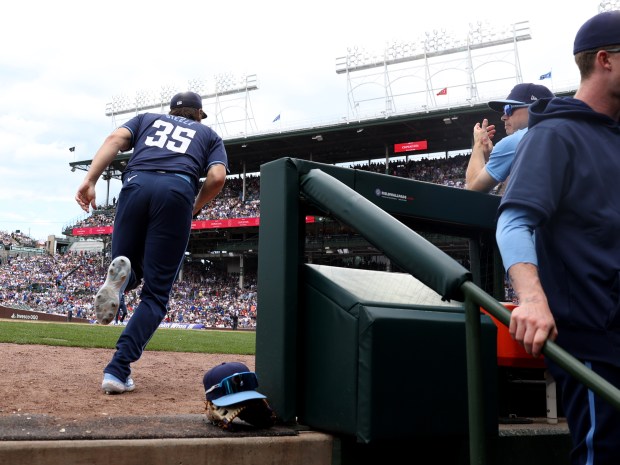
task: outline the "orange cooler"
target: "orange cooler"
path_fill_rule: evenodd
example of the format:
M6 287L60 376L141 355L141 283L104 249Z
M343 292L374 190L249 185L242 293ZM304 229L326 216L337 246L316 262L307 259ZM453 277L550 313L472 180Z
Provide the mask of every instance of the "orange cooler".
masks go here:
M489 316L493 321L497 328L497 358L499 366L526 368L546 368L543 356L535 358L528 354L525 350L519 343L512 339L507 327L481 307L481 311ZM506 302L501 303L511 312L517 305Z

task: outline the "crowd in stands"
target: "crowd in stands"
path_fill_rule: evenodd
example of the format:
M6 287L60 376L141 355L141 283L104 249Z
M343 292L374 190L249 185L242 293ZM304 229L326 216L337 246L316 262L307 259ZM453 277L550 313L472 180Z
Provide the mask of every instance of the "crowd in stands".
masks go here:
M97 209L92 211L93 212L81 220L79 220L77 224L72 226L73 228L77 227L82 228L95 227L108 226L112 226L116 209L116 204L115 199L110 206L102 205L98 205Z
M465 173L470 153L445 158L390 161L387 167L385 163L376 163L354 164L349 167L355 169L364 170L459 188L464 188L465 180ZM221 194L215 199L197 216L197 220L216 220L238 218L260 217L260 176L246 176L245 181L245 193L243 189L243 179L239 177L230 177L227 181ZM101 206L90 215L70 227L74 228L104 226L112 226L114 217L116 198L110 206Z
M93 305L94 297L105 279L109 260L102 252L80 252L63 254L36 256L25 254L9 255L0 267L0 306L14 307L49 313L65 315L95 321ZM239 289L239 275L206 272L201 262L184 263L181 275L173 287L166 322L173 323L201 324L213 328L231 328L233 316L238 317L238 328L254 328L256 320L256 274L245 275L243 289ZM140 286L126 294L126 303L129 311L127 321L139 301Z
M93 297L103 283L109 262L104 252L81 252L40 256L18 255L5 257L0 264L0 306L24 306L33 310L61 314L71 312L72 316L94 320ZM243 276L244 287L239 289L239 276L205 269L200 262L189 262L184 264L183 271L173 289L166 321L172 323L193 323L218 328L232 327L232 316L238 316L238 328L254 328L256 321L256 275ZM385 163L353 164L351 168L381 173L460 188L464 188L465 171L469 160L469 153L446 158L399 161L391 161L386 168ZM201 212L197 219L217 219L255 217L260 217L260 176L247 176L244 181L241 177L229 177L222 193ZM115 198L110 206L102 206L71 227L112 226L116 202ZM8 251L10 244L34 245L34 241L23 234L0 232L0 239ZM140 287L129 293L126 298L130 319L134 306L138 304Z
M409 159L405 161L390 161L386 169L386 163L355 164L350 167L352 168L401 177L459 188L464 188L465 184L465 174L471 153L466 154L461 154L447 158L438 158L434 159L424 158L417 160Z
M18 231L10 233L2 231L0 231L0 249L4 250L8 250L12 247L36 247L37 245L36 240L35 240L27 235Z
M220 195L213 200L195 219L200 220L208 220L240 218L251 218L260 216L259 205L260 176L247 176L246 181L245 197L243 190L243 178L232 177L228 179ZM108 226L113 225L116 200L115 198L111 206L100 206L89 215L73 224L67 229Z

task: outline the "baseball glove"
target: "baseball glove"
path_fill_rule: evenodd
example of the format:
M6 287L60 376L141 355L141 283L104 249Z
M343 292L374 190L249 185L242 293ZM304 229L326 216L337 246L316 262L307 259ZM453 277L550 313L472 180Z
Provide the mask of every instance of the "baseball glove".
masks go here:
M237 417L247 423L258 428L268 428L274 425L276 421L276 415L266 399L253 399L223 407L219 407L215 405L210 401L206 400L205 403L207 419L213 424L225 430L230 431L234 431L233 420Z

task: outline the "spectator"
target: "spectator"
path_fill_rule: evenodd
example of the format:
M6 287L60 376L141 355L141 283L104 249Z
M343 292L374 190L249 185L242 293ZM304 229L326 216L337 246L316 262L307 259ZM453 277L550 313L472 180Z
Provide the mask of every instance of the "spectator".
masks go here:
M119 324L119 322L122 324L128 313L128 310L125 301L125 297L124 292L120 297L118 310L115 317L115 324Z
M544 86L528 83L515 85L506 100L492 101L488 103L490 108L503 114L501 119L504 123L507 136L502 139L494 146L492 142L496 132L495 125L489 125L487 119L475 125L473 131L473 143L471 155L466 172L466 189L488 193L500 183L505 183L512 167L516 148L523 136L527 132L528 118L528 107L534 102L542 98L550 98L555 95Z

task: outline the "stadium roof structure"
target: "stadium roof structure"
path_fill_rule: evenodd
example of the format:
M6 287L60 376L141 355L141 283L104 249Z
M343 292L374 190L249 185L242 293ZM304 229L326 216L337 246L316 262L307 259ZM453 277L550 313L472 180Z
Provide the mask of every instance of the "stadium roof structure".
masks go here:
M350 121L329 125L319 125L284 133L274 133L240 139L230 139L225 141L231 169L231 173L238 173L259 171L262 164L284 157L290 157L328 164L338 164L354 162L362 162L396 156L418 156L430 153L462 150L466 152L471 149L473 125L484 117L493 118L500 124L500 115L491 111L486 105L440 109L429 111ZM394 145L414 142L426 141L427 149L395 153Z
M396 156L422 157L426 154L456 152L469 153L471 149L473 126L485 118L498 127L495 143L504 136L503 125L500 114L491 110L485 102L479 104L437 108L432 110L370 118L312 125L306 127L235 137L224 138L231 175L258 173L263 164L286 157L328 164L340 164L392 158ZM188 251L194 259L232 259L242 254L248 259L255 258L258 251L258 226L237 228L199 229L192 230ZM323 256L327 244L337 259L341 249L345 256L377 255L377 250L351 231L342 231L342 226L336 222L322 220L310 225L307 254ZM432 233L433 241L446 252L465 253L467 243ZM127 152L118 155L103 176L103 180L120 179L131 153ZM393 145L426 140L427 149L395 153ZM71 169L88 170L92 160L70 162ZM572 96L576 90L554 93L558 96ZM328 245L324 238L325 233L331 238Z
M500 114L491 110L486 103L437 108L422 111L356 120L338 121L299 128L229 137L224 139L229 160L230 174L258 173L262 164L284 157L290 157L328 164L338 164L381 159L397 156L422 156L426 154L458 151L469 152L471 148L473 126L487 117L498 129L496 141L503 137L503 124L500 119ZM121 153L113 162L103 177L120 179L131 153ZM393 145L427 140L427 149L396 153ZM88 170L93 159L69 162L71 169ZM556 96L573 96L576 90L556 92Z

